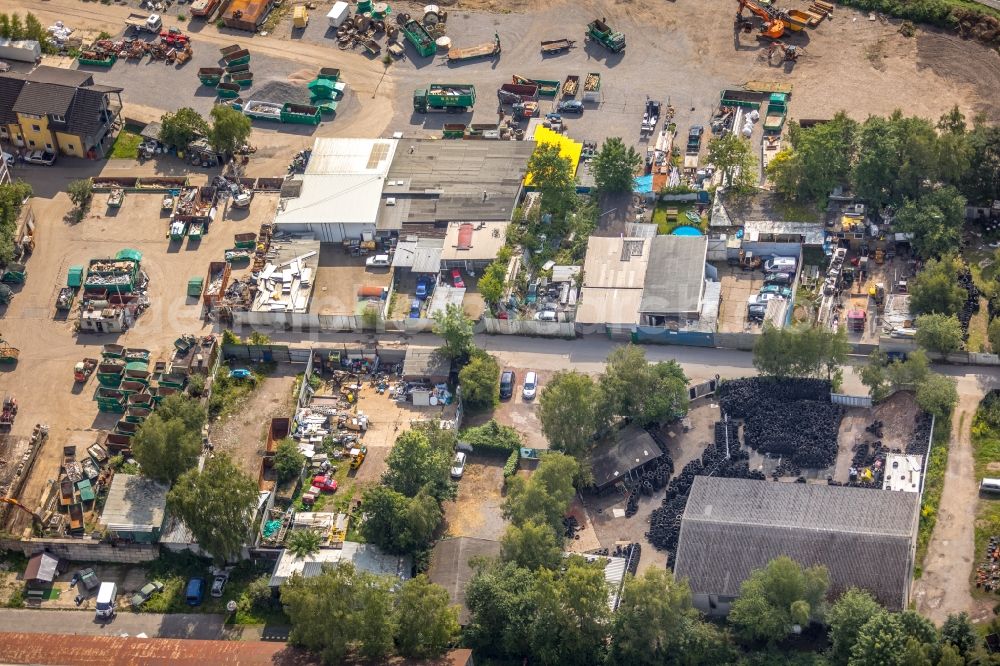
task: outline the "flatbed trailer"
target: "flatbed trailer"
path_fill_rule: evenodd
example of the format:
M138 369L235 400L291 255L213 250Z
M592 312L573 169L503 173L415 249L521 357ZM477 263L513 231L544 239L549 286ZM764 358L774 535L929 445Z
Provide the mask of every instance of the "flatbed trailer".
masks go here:
M545 40L541 41L541 51L544 56L558 54L569 50L575 46L575 40L565 39L551 40Z
M472 47L462 48L453 47L448 50L448 61L453 63L488 57L498 56L501 52L501 45L499 35L495 34L493 42L487 42Z

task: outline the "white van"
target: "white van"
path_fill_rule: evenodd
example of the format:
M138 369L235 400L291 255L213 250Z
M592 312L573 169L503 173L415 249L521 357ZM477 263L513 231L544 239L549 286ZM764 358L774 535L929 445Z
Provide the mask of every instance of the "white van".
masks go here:
M774 256L764 264L764 273L790 273L794 274L797 266L797 259L793 257Z
M114 617L116 610L117 587L115 582L102 582L99 588L96 601L96 616L98 620L108 620Z
M1000 479L996 478L983 478L980 487L980 492L986 494L1000 494Z

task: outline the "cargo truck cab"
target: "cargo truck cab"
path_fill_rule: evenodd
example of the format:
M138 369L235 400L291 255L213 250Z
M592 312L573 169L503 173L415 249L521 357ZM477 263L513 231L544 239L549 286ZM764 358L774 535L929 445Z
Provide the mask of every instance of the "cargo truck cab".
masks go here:
M115 582L102 582L99 588L96 601L96 617L97 621L109 621L114 618L116 611L117 587Z

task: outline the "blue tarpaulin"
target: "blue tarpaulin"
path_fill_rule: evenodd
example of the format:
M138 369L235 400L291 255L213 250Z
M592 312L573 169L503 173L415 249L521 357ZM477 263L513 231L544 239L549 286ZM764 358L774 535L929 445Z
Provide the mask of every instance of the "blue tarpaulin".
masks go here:
M634 178L634 185L633 189L635 193L645 194L653 192L653 177L651 174Z

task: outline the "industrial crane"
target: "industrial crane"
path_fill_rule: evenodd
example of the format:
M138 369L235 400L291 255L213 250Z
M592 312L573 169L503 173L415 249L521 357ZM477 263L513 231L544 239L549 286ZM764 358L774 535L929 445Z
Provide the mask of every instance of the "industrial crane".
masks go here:
M779 39L784 35L785 23L779 10L753 0L738 0L739 6L736 18L736 29L749 26L749 21L743 18L744 8L762 20L763 26L759 34L760 37L775 40Z

